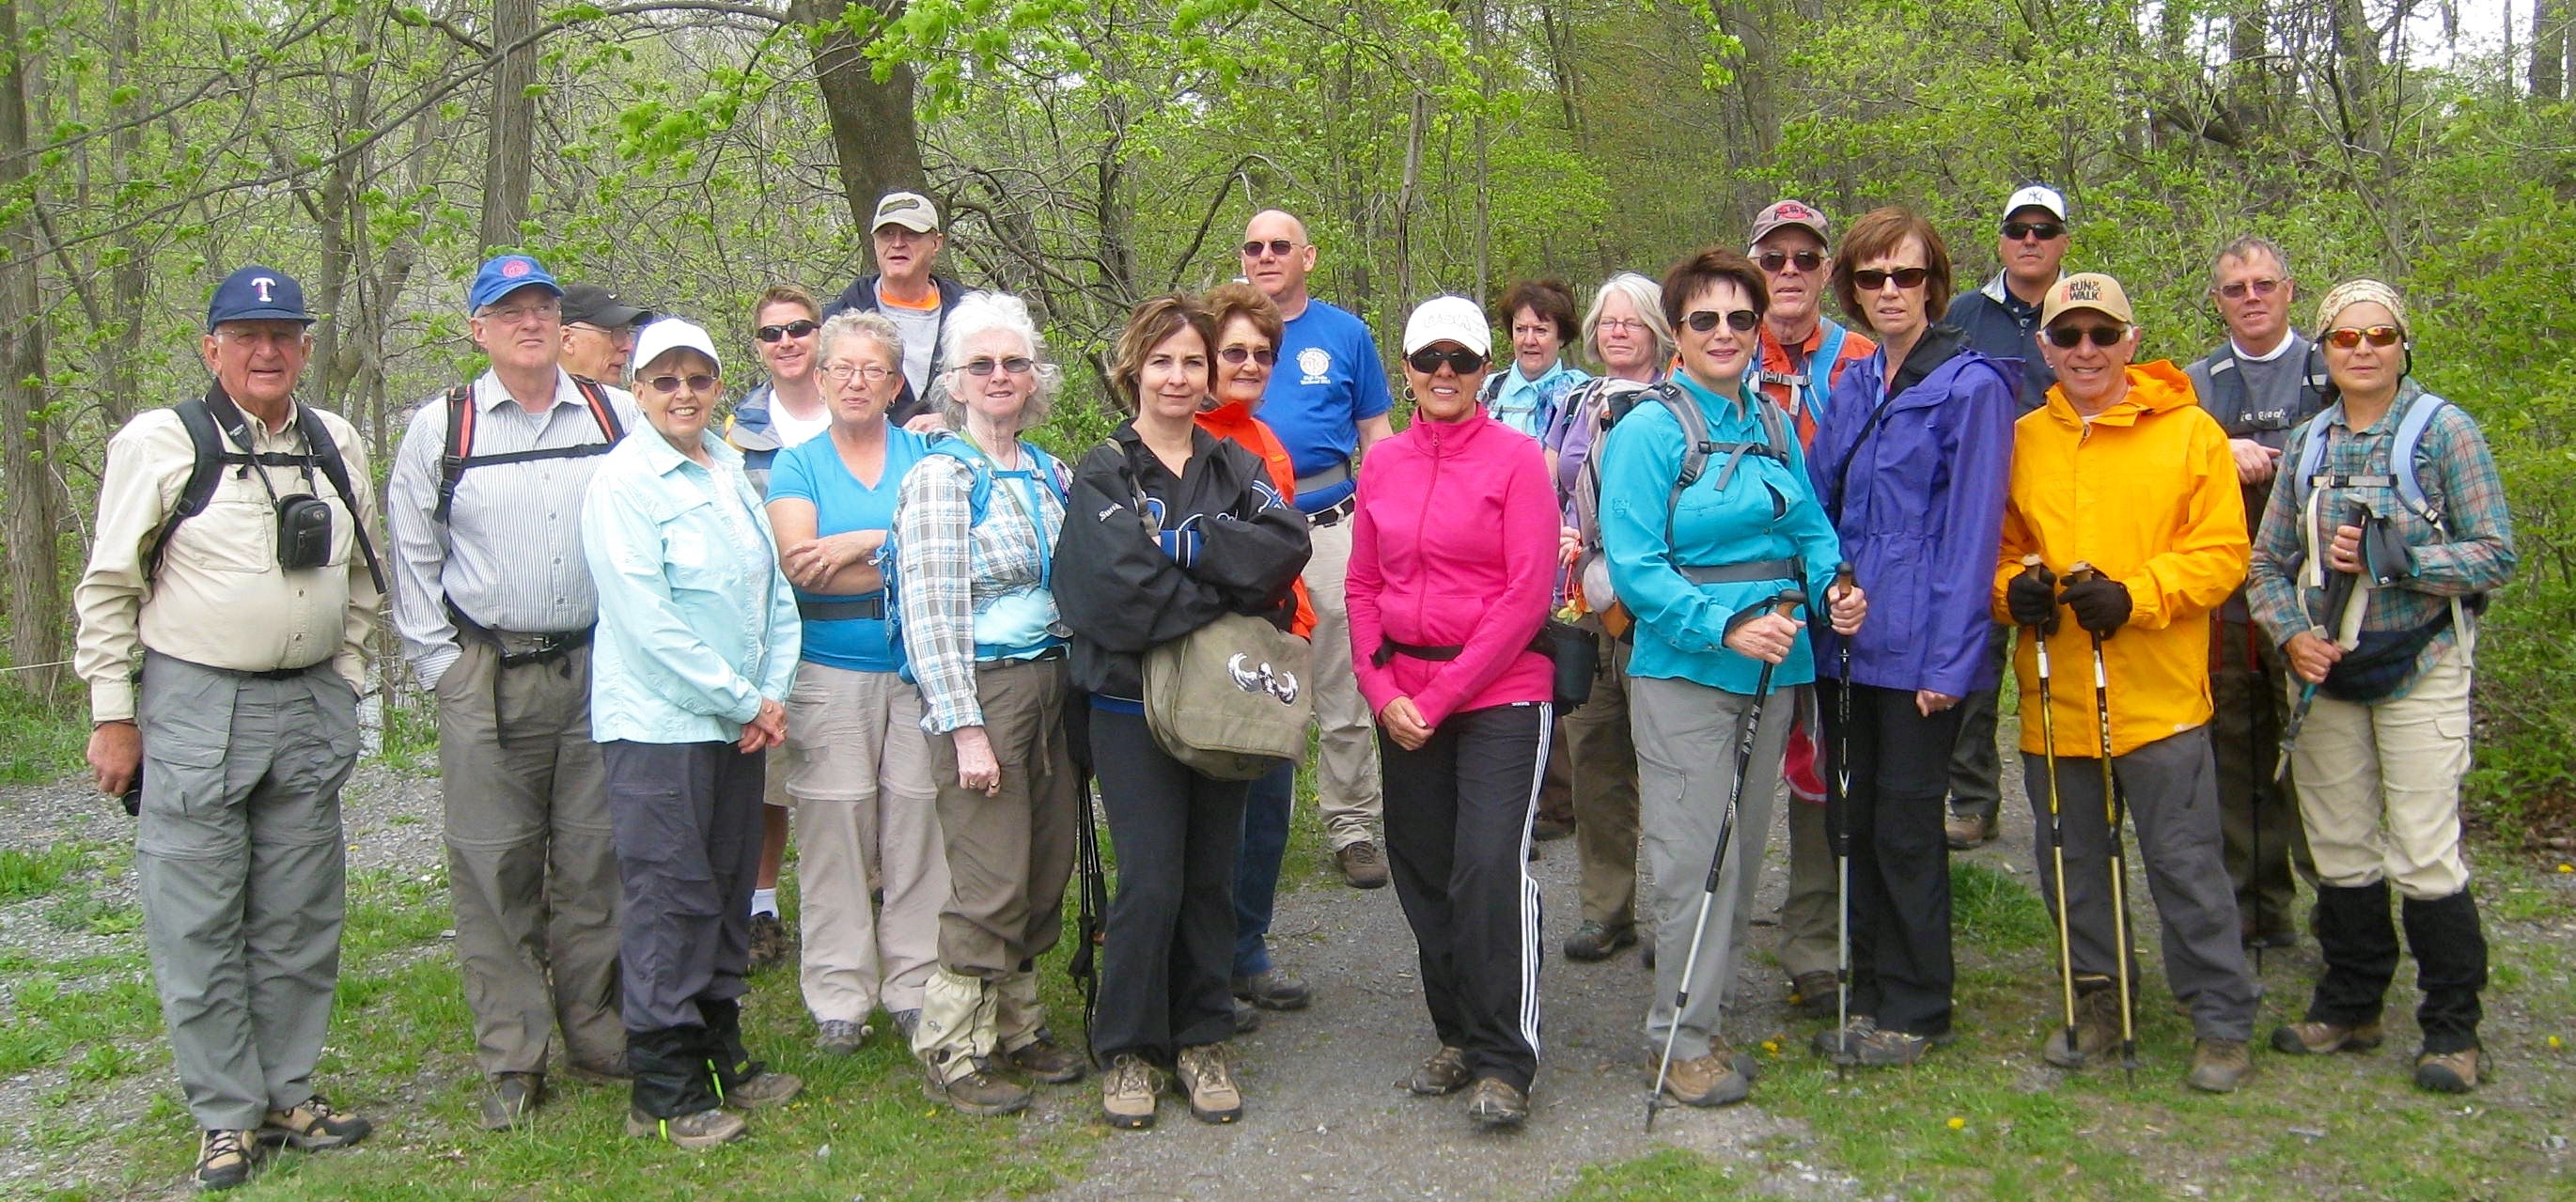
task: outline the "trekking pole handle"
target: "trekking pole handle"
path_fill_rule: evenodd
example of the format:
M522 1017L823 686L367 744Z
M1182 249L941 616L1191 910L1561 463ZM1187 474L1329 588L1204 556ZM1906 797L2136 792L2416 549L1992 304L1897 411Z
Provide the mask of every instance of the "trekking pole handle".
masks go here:
M2082 583L2103 575L2086 560L2079 560L2072 564L2064 575L2063 580L2069 584Z
M1856 574L1854 565L1846 561L1837 565L1832 587L1836 593L1844 593L1857 587Z
M1806 606L1809 597L1801 590L1793 588L1778 593L1769 605L1776 615L1794 620L1799 609Z

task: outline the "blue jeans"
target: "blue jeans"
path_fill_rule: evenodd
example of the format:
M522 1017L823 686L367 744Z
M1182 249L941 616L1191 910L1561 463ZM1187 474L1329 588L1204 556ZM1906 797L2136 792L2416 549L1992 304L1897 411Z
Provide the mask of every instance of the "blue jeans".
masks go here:
M1243 978L1268 971L1271 966L1265 940L1275 911L1275 897L1289 831L1297 765L1285 763L1250 783L1243 812L1243 828L1234 881L1236 936L1232 975Z

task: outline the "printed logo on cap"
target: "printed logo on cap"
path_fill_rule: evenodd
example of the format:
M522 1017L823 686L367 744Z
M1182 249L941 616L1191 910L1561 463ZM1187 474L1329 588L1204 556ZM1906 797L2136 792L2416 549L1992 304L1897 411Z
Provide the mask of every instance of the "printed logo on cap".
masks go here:
M1300 384L1305 385L1330 384L1331 357L1328 351L1320 347L1308 347L1298 353L1298 366L1303 374Z
M2079 279L2070 281L2067 286L2067 296L2070 301L2099 301L2103 298L2101 286L2097 281Z
M264 304L273 303L272 291L278 282L274 277L258 276L249 281L250 285L257 293L259 301Z
M522 258L512 258L504 261L499 272L504 278L513 279L527 275L532 269L532 262Z
M1783 202L1775 207L1774 216L1784 220L1800 220L1812 218L1817 215L1798 202Z

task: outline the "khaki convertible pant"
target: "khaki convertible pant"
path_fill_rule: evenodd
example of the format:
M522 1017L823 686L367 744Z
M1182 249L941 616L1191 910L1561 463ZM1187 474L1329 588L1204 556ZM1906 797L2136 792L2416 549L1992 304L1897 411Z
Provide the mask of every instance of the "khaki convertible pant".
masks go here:
M783 777L794 808L800 859L802 953L801 985L807 1007L816 1021L864 1022L881 1002L890 1011L917 1009L937 959L940 911L951 889L941 838L928 737L920 728L920 691L894 673L859 672L806 661L800 665L788 701L789 733ZM881 889L882 912L871 899Z

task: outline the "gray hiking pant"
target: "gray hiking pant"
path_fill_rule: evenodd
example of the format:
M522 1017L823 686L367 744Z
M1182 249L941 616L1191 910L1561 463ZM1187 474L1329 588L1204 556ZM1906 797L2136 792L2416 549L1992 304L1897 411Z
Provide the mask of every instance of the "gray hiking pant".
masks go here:
M323 1045L336 986L345 894L344 846L339 793L359 753L355 693L326 663L291 678L261 680L147 652L139 695L138 722L143 737L143 795L136 836L135 864L148 947L177 1071L191 1114L204 1129L256 1129L267 1110L292 1108L313 1096L311 1076Z

